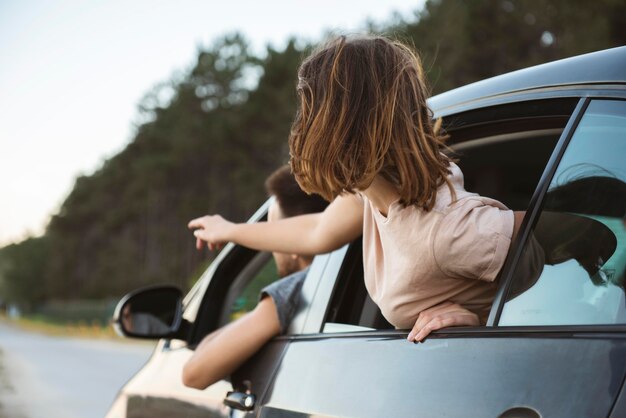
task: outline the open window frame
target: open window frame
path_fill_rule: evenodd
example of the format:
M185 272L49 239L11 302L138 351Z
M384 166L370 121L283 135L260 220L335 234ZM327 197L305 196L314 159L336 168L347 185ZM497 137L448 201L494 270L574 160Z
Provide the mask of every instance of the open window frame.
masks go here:
M467 189L502 201L514 210L526 210L532 213L532 208L540 205L539 192L546 176L553 171L562 148L582 109L582 99L567 96L563 98L506 103L493 107L481 108L450 116L444 120L444 126L450 137L450 146L454 156L460 157L460 165L465 175ZM327 304L327 310L319 329L319 333L330 334L371 332L382 333L406 333L406 330L395 330L382 316L367 294L363 282L361 243L358 239L345 250L346 256L338 270L337 280ZM502 298L496 298L492 306L492 312L485 327L467 327L439 331L443 334L473 332L482 332L487 328L494 326L494 313L500 309ZM483 179L499 178L505 183L498 188L479 179L481 169L490 159L502 168L501 173L482 173ZM502 270L498 296L507 283L506 271L510 266L509 259ZM506 156L508 150L513 158L506 161L493 161L500 156ZM518 243L513 243L510 254L514 253L518 247ZM523 148L531 145L524 155Z

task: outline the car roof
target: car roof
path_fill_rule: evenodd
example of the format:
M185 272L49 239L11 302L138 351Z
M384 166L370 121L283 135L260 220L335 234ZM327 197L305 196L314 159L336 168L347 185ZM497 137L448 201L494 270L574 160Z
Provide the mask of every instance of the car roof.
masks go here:
M450 113L452 108L468 108L468 104L472 102L480 102L497 97L531 90L557 88L594 84L621 84L626 85L626 46L622 46L560 60L519 70L477 82L440 94L429 99L428 104L437 116L444 116Z

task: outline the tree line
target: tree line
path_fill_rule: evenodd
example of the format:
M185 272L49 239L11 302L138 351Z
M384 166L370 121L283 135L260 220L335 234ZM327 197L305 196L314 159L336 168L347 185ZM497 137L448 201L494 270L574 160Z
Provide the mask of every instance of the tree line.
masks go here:
M243 34L229 34L198 50L191 70L157 85L145 95L138 107L138 123L134 137L123 151L107 160L93 175L77 177L73 189L49 223L44 234L0 249L0 300L17 304L31 311L47 301L115 297L140 286L156 283L172 283L187 289L207 264L211 254L197 252L186 224L192 218L208 213L219 213L232 220L243 221L265 200L263 181L270 172L288 160L287 138L296 107L296 73L299 63L313 46L292 38L282 50L267 47L263 56L253 54ZM419 52L435 94L478 80L528 66L626 43L626 4L619 0L488 1L430 0L410 18L395 17L391 22L364 22L364 31L387 34L413 44Z

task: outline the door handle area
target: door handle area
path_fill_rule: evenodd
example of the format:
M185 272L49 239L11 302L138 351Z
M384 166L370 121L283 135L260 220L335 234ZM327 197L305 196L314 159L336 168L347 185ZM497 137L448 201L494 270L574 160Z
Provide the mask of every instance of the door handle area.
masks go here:
M229 391L223 401L225 405L230 407L234 409L245 411L249 411L253 410L256 403L256 396L253 394L246 393L234 391Z
M515 407L505 411L497 417L500 418L542 418L540 414L532 408L524 407Z

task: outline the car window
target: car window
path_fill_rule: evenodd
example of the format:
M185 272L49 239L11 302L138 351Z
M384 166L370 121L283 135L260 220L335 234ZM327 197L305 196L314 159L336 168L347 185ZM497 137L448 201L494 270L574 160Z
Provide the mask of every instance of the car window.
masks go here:
M626 308L624 294L624 273L626 266L626 101L598 100L590 103L576 130L551 182L541 213L526 244L515 270L512 285L500 319L499 325L569 325L626 323Z
M496 135L466 142L458 145L454 148L455 155L459 157L459 166L463 171L466 190L495 199L503 203L512 210L524 210L528 207L530 200L563 129L551 129L549 130L532 130L501 135Z
M513 210L525 210L528 205L547 163L562 132L562 126L551 125L549 129L537 129L532 121L522 125L516 122L517 131L512 130L510 126L499 124L500 132L491 126L485 126L485 136L481 136L474 126L472 130L472 138L453 145L452 150L463 171L466 189L501 201ZM376 305L369 297L364 285L361 242L357 241L350 246L337 280L323 328L323 332L344 332L369 329L386 329L393 328L385 319ZM458 130L451 134L451 141L455 143L455 135L462 136L463 132Z
M274 260L271 256L264 265L260 268L258 272L251 277L246 285L237 292L238 294L234 297L234 301L227 307L228 313L228 322L231 322L251 311L255 308L259 300L259 296L262 289L266 286L278 279L277 267Z
M360 238L350 244L338 275L337 283L334 289L330 304L322 330L325 333L345 332L394 328L383 316L378 307L371 299L367 293L364 283L362 253L362 242Z
M240 271L236 276L231 279L222 304L222 309L219 322L220 326L226 325L254 309L258 302L261 289L278 279L277 269L273 258L269 252L258 252Z

